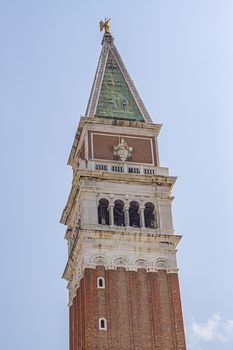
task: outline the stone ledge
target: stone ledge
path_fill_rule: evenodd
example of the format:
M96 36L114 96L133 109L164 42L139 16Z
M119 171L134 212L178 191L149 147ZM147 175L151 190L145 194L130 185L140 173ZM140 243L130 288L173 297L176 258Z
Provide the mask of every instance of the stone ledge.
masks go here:
M63 275L63 278L69 280L73 270L75 261L77 260L78 256L82 255L81 252L88 248L89 249L95 250L99 247L100 251L108 250L120 254L132 255L139 254L150 255L155 253L163 255L170 255L176 253L176 248L181 238L181 235L170 235L158 234L149 237L147 234L138 233L130 234L126 234L125 232L117 233L115 231L83 230L79 230L70 253L68 259ZM130 245L134 242L134 246ZM119 244L116 246L116 241Z

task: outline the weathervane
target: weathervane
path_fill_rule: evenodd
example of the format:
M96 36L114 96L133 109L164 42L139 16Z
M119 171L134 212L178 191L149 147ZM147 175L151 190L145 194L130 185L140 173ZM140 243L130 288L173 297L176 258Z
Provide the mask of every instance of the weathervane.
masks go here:
M112 18L105 17L105 18L104 22L102 19L99 23L100 29L101 32L104 28L105 29L105 33L109 33L109 31L110 27L109 22L111 19Z

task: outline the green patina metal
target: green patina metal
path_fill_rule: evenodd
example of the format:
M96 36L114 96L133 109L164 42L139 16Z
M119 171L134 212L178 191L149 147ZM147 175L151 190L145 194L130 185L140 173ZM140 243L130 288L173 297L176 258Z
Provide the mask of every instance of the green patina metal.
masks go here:
M96 113L96 117L105 117L121 119L129 119L133 120L144 121L144 119L135 101L123 76L116 61L110 52L107 61L102 84L99 98Z

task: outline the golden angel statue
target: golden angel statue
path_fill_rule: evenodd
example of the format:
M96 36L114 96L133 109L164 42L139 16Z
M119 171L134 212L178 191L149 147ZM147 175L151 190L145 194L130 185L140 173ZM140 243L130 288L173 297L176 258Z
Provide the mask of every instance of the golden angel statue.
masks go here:
M112 18L108 18L106 16L104 22L102 19L99 23L100 29L101 32L104 28L105 29L105 33L109 33L109 31L110 27L109 22L111 19Z

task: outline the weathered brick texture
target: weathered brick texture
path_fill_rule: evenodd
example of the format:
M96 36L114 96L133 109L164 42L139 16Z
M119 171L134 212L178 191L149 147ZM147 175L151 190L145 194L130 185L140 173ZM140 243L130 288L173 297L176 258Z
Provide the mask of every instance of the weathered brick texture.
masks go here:
M126 142L129 147L133 147L132 162L144 163L157 165L156 153L155 148L155 142L153 137L143 137L140 135L135 135L135 137L129 137L131 136L126 134L122 135L118 134L113 135L100 133L102 134L89 132L89 147L88 145L89 153L89 158L104 160L114 160L113 151L113 147L119 144L121 138L124 138ZM84 150L82 154L84 155Z
M168 274L165 270L161 270L157 273L153 272L148 272L144 269L140 269L136 272L132 271L128 271L124 268L119 268L116 270L107 270L103 267L98 267L95 269L86 269L72 306L70 306L70 350L185 350L185 341L182 316L178 278L177 274ZM104 317L107 321L107 330L99 330L98 319ZM105 289L97 289L97 277L105 277Z

